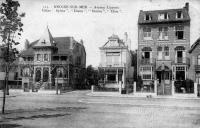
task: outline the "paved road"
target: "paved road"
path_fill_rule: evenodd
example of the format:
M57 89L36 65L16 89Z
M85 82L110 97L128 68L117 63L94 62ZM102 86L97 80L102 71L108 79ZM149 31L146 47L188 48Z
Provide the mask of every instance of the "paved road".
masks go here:
M134 98L112 97L96 97L88 96L89 91L75 91L73 92L69 92L62 95L45 94L29 93L16 93L18 95L7 98L6 107L6 115L0 115L0 128L4 126L5 128L9 127L10 128L54 128L145 128L200 128L200 100L182 100L163 98L164 99L141 98Z

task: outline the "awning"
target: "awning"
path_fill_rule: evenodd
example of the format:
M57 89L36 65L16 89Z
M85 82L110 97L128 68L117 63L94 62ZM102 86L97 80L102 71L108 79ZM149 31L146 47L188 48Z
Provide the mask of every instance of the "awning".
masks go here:
M152 51L151 47L145 47L141 50L144 51Z
M183 46L179 46L175 47L175 50L185 50L185 47Z

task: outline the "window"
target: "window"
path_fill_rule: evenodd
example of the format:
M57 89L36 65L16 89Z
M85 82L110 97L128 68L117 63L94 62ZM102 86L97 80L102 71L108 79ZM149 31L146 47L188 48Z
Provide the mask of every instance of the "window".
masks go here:
M41 56L42 58L41 54L37 54L37 61L41 61Z
M66 61L67 60L67 56L61 56L61 61Z
M182 52L183 51L177 51L177 56L178 58L182 58L183 57Z
M159 27L159 40L168 40L168 27Z
M60 60L59 59L59 56L53 56L53 60L56 61Z
M176 37L176 39L184 39L184 27L182 26L176 26L175 29L176 33L175 31Z
M112 56L106 55L106 59L107 65L112 65Z
M198 55L197 58L197 65L200 65L200 55Z
M144 38L145 40L152 39L151 36L151 28L144 28L143 30Z
M167 47L164 47L165 60L169 60L170 59L169 56L169 47L165 46Z
M151 74L143 74L142 77L142 79L147 80L151 80Z
M141 69L141 72L151 72L151 69L153 68L149 67L141 67L140 71Z
M142 58L145 59L149 59L150 57L150 52L143 52Z
M118 55L114 55L113 57L114 61L114 65L119 65L120 61L118 60L120 60L120 56Z
M148 21L152 20L152 18L150 14L146 14L144 18L147 22Z
M162 47L158 47L157 49L158 53L158 60L162 60Z
M76 59L76 65L81 65L81 57L79 55Z
M106 59L107 65L119 65L120 61L120 52L106 52Z
M164 20L168 19L168 13L162 13L158 15L158 19L160 20Z
M63 68L59 67L60 68L57 68L56 74L57 72L56 77L65 77L63 75L64 71Z
M178 11L176 14L176 18L179 18L177 19L183 18L183 14L182 11Z
M48 61L48 54L44 54L44 61Z
M33 57L28 57L28 61L33 61Z

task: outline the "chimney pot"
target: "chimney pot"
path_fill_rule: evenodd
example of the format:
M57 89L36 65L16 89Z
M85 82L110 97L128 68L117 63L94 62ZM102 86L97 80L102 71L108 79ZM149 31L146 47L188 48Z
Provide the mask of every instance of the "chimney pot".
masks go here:
M186 10L189 11L189 2L186 2L185 5Z

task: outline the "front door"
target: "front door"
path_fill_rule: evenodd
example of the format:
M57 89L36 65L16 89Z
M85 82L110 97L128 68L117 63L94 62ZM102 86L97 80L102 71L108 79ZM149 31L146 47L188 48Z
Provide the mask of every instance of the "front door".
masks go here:
M158 95L171 95L171 88L172 90L171 85L171 72L169 71L157 71L157 77L158 83L157 87L158 91L157 89L158 93Z

